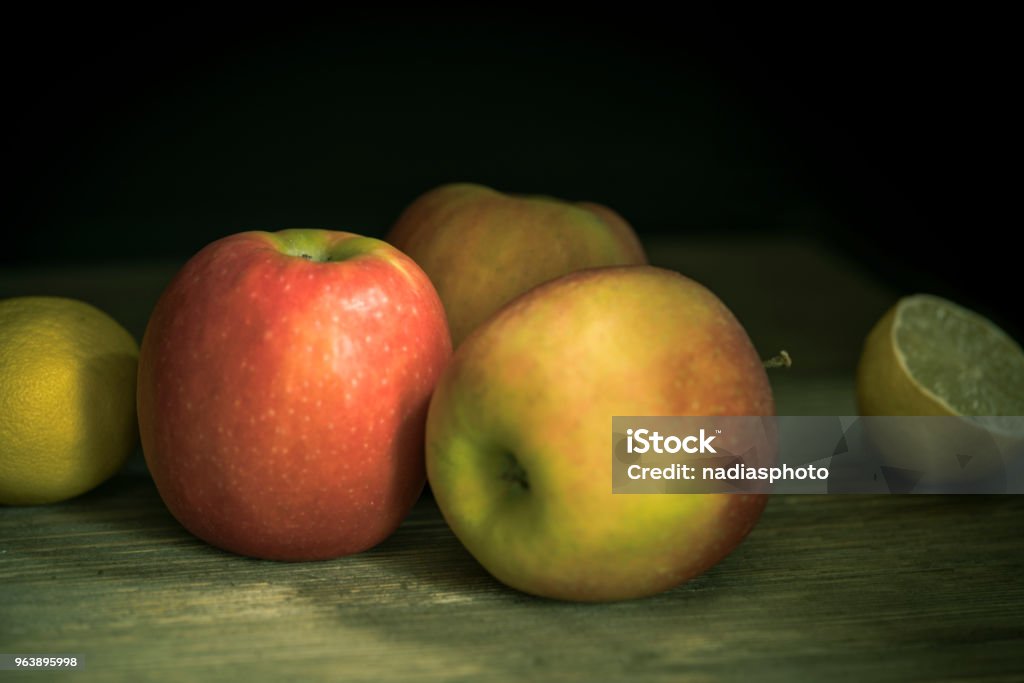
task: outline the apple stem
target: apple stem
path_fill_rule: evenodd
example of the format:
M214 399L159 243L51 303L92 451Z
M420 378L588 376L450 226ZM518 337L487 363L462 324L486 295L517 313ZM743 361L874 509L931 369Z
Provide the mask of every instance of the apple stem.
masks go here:
M763 361L763 364L766 369L779 368L779 367L788 368L792 366L792 359L788 352L782 349L777 355Z

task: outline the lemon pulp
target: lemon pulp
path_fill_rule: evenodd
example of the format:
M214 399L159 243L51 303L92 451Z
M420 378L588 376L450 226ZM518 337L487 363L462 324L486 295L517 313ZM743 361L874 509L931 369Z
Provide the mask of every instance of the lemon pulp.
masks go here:
M965 308L935 296L917 295L903 300L899 305L892 331L894 344L909 375L917 384L956 414L982 416L1024 416L1024 351L1001 329L985 318Z

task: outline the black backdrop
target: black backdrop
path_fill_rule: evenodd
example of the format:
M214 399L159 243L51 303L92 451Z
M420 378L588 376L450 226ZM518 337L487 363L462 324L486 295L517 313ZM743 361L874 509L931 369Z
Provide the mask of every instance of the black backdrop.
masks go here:
M817 239L857 260L904 291L929 291L953 297L992 316L1020 338L1018 258L1006 235L1020 230L1011 194L1019 183L1005 167L1013 161L1011 96L1020 86L1010 64L1009 24L1005 17L840 12L662 16L633 14L562 15L519 6L500 13L367 11L303 16L259 12L153 16L79 11L11 19L4 48L8 165L15 177L5 206L8 248L0 251L0 266L185 258L216 237L250 228L323 227L382 235L406 203L432 186L455 180L477 181L500 189L598 201L616 208L644 235L763 235Z

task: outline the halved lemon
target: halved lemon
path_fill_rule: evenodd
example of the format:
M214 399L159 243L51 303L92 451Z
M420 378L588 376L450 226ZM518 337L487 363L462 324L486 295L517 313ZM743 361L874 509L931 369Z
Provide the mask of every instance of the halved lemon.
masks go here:
M1024 350L998 326L977 313L937 296L920 294L903 298L885 314L868 335L858 368L856 385L858 406L862 415L1024 416Z
M862 416L945 416L945 419L869 418L864 428L882 464L918 481L922 490L961 491L996 491L1005 486L1006 466L1022 457L1024 440L1024 350L990 320L950 301L931 295L915 295L902 299L880 319L868 336L858 368L857 397ZM978 482L990 482L979 488Z

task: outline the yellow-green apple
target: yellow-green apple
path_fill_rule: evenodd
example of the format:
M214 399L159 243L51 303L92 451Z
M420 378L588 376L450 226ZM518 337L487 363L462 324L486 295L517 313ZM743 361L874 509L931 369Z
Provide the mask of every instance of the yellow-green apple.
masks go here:
M239 233L213 242L188 261L162 294L147 326L141 348L137 402L144 455L158 489L170 512L192 533L215 546L244 555L281 560L316 560L359 552L380 542L398 526L424 487L423 430L430 395L452 351L442 305L428 278L412 260L385 242L348 233L317 230Z
M703 572L728 554L755 524L765 506L765 495L715 494L613 495L611 462L612 416L673 415L774 415L773 398L763 365L740 323L712 292L680 274L649 266L590 268L539 286L509 304L477 330L456 351L432 398L427 426L427 469L434 496L450 528L482 565L504 584L538 596L584 601L629 599L658 593Z
M419 197L402 213L386 239L413 258L431 278L446 308L454 345L458 346L471 331L508 301L537 285L575 271L591 267L644 264L646 259L642 246L630 225L611 208L588 202L570 202L547 197L508 195L480 185L462 183L440 186Z

